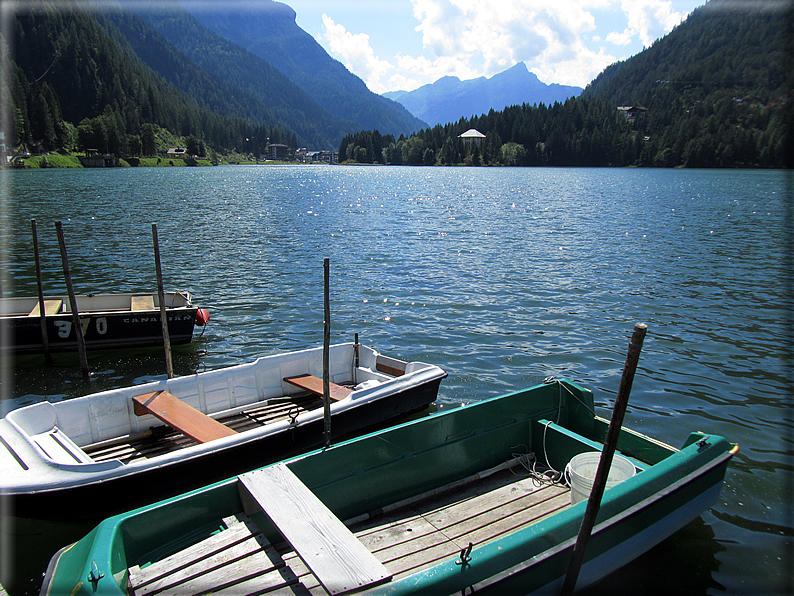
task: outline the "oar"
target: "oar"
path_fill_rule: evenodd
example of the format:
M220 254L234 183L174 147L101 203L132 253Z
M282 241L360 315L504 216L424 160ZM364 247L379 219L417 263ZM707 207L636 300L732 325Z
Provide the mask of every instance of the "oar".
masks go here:
M573 594L584 557L585 550L600 507L601 501L616 448L642 346L648 326L642 323L636 323L630 343L621 381L613 412L591 492L588 501L587 506L573 551L562 590L563 596Z

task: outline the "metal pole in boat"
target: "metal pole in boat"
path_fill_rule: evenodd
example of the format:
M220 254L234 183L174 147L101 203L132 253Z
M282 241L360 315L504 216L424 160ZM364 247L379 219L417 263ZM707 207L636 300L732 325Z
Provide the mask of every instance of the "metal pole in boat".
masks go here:
M77 344L79 357L84 380L89 381L90 377L87 359L85 341L82 327L79 316L77 301L72 282L65 241L61 221L56 221L55 225L58 237L64 272L65 279L67 286L72 314L73 323Z
M637 323L630 342L619 389L593 485L571 558L561 593L566 596L574 592L586 549L599 509L619 436L642 346L647 330L647 324Z
M354 386L357 384L357 369L359 366L359 334L355 332L354 341L354 360L353 365L352 378Z
M325 448L330 447L331 437L330 389L330 373L329 369L330 365L330 314L329 281L329 268L330 270L329 257L324 258L324 329L323 352L323 391Z
M160 258L159 244L156 223L152 223L152 230L157 278L159 303L161 319L161 324L165 354L167 376L170 379L174 377L171 353L170 337L169 334L167 316Z
M52 358L50 353L47 329L46 314L46 310L44 301L42 275L41 271L40 258L37 235L37 226L35 218L31 220L33 245L37 280L37 284L39 304L40 324L42 337L42 341L46 364L52 364Z

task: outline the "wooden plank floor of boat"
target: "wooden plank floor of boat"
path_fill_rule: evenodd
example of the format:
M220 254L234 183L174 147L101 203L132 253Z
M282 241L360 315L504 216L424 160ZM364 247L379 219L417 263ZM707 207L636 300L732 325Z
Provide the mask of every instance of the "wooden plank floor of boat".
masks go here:
M459 489L398 510L391 514L352 526L351 531L393 575L395 581L445 560L457 559L470 542L479 546L523 526L529 525L570 505L570 490L563 485L541 484L528 476L517 476L509 471L504 471ZM207 571L223 578L223 588L234 594L260 593L253 584L247 584L256 565L260 565L266 581L275 581L273 553L269 551L265 561L254 563L245 556L234 557L236 567L228 567L224 575L213 563L202 563L204 554L193 555L196 560L190 560L189 550L196 549L195 545L183 553L169 558L179 561L176 572L189 567L191 579L207 590L212 580L196 580L195 573L203 564ZM284 583L272 588L281 593L327 596L327 592L287 543L273 546L285 565L277 570ZM229 585L231 569L237 574L237 566L243 570L243 582ZM170 593L189 594L193 592L167 581ZM151 590L138 589L133 581L131 593L135 596L158 593ZM249 519L246 526L255 536L258 531ZM210 539L220 542L227 530ZM251 553L259 552L272 548L268 545ZM376 592L385 586L377 586L371 590Z
M138 460L147 459L196 444L190 438L166 426L162 426L143 436L131 437L121 440L112 440L83 447L83 451L89 455L96 462L118 459L126 464ZM235 415L217 418L220 422L239 433L248 430L292 417L290 416L323 407L322 399L314 395L307 394L278 399L266 404L254 404L249 408Z

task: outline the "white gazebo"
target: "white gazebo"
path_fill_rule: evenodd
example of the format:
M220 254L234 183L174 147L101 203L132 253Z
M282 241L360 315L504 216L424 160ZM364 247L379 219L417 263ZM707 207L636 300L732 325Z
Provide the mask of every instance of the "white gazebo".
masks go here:
M470 129L457 137L463 140L464 145L468 148L473 144L477 144L478 148L486 137L487 136L475 129Z

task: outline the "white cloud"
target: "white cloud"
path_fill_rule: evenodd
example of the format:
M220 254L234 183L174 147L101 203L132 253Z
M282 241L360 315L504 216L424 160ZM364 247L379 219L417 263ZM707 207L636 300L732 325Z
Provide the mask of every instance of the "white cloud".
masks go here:
M610 43L623 46L628 45L632 42L635 31L627 28L621 33L615 32L611 32L606 36L606 40Z
M668 0L622 0L621 6L628 19L628 27L623 34L618 34L617 39L624 39L628 36L638 35L644 46L648 47L657 39L662 37L674 27L682 21L683 15L672 10L672 3Z
M324 37L328 41L331 51L341 57L346 67L365 81L370 90L376 93L383 93L388 89L380 82L394 67L386 61L377 58L369 42L369 36L364 33L352 34L346 31L345 27L336 23L324 13L322 18L325 29Z
M602 39L614 46L625 47L640 40L646 47L668 32L682 20L682 14L674 11L670 0L410 0L417 24L414 30L421 36L423 52L419 55L376 56L366 33L353 34L324 14L325 37L333 52L375 92L380 93L388 89L411 90L447 75L468 79L496 74L522 61L545 82L584 86L607 66L623 56L614 56L600 44ZM616 16L625 20L605 26L596 22L594 14Z

